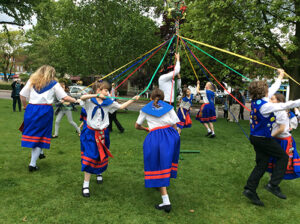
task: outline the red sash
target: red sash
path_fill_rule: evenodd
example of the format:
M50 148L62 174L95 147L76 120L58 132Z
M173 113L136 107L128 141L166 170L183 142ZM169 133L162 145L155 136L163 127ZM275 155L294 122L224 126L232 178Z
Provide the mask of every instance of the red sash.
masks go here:
M108 148L106 147L105 142L105 136L104 132L106 129L106 128L102 130L98 130L94 129L91 127L87 125L87 127L91 130L95 131L95 138L97 146L99 153L101 163L102 162L106 156L106 153L109 157L113 158L113 156Z

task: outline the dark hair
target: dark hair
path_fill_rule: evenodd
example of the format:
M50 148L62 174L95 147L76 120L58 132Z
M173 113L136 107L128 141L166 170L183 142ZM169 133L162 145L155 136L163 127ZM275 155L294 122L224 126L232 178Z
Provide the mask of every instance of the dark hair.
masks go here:
M182 93L182 98L185 97L186 97L186 92L190 89L188 88L183 88Z
M267 81L263 81L259 80L261 81L255 81L251 82L249 88L248 88L250 96L252 100L263 99L261 98L265 97L268 92L268 86L266 82Z
M160 100L163 100L164 98L164 92L161 90L157 88L158 89L154 89L151 94L151 98L154 102L154 106L157 108L160 106L156 103Z
M98 82L100 81L96 81L93 85L92 88L94 93L98 92L97 91L97 89L103 90L104 89L110 89L110 84L108 82L104 81Z
M284 103L286 100L285 101L285 96L284 95L280 93L277 93L273 95L276 97L276 98L278 102L280 102Z

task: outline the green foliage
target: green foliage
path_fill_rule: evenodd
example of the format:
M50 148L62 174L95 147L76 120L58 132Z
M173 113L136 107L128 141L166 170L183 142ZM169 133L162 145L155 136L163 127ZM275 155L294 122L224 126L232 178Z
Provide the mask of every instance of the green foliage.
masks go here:
M296 77L300 77L299 73L295 72L295 66L300 64L300 55L299 50L300 38L298 34L300 26L295 26L300 20L300 1L288 1L276 0L272 1L258 0L228 0L224 1L212 0L187 0L188 4L188 11L185 23L182 25L181 34L189 38L197 40L267 63L277 67L282 67ZM244 60L198 45L213 56L250 78L258 76L266 77L270 77L274 76L274 70L248 62ZM193 48L191 48L209 70L220 79L225 81L234 85L241 83L241 79L235 82L238 76ZM192 78L192 71L187 63L183 63L184 75L188 75Z
M3 90L11 90L12 88L11 89L11 84L9 83L0 83L0 89Z
M26 34L31 45L27 47L30 58L29 64L33 70L43 64L50 64L54 66L58 72L84 76L88 76L98 74L106 74L117 68L157 45L159 40L155 33L158 29L150 18L143 16L140 11L142 6L136 7L135 1L80 1L76 3L68 0L60 0L62 1L48 3L40 6L40 17L38 17L38 22L34 29ZM147 3L140 0L142 5Z

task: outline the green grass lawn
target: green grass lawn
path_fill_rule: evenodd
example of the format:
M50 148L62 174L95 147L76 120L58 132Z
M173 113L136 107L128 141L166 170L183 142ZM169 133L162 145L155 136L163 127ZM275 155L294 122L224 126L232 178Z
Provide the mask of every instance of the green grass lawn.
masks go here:
M200 150L200 154L182 154L183 160L179 160L178 179L172 180L168 191L173 208L169 214L154 209L154 204L162 202L158 190L144 188L143 169L143 155L142 146L146 133L134 129L134 124L138 116L138 112L118 112L118 118L125 128L125 132L121 134L115 129L111 135L111 150L114 156L110 161L108 169L104 174L104 182L101 186L96 184L96 176L92 177L90 186L91 198L83 198L81 192L83 177L80 160L80 141L73 128L67 121L66 117L62 120L59 138L52 140L51 149L45 151L46 159L38 160L39 171L32 173L28 173L28 165L30 161L30 149L20 147L21 133L17 130L23 119L23 113L12 112L12 100L0 100L0 124L1 128L0 145L0 223L136 223L243 223L297 223L300 207L300 180L288 181L282 181L281 188L289 199L285 200L280 200L262 188L268 181L267 173L262 179L258 189L258 193L266 207L257 207L251 204L242 194L244 184L254 165L254 151L245 136L236 124L227 122L223 119L219 119L215 126L217 138L209 139L204 137L205 131L198 121L193 120L193 128L183 130L181 138L181 150ZM295 141L299 144L300 130L294 132ZM79 123L79 111L73 113L74 120ZM248 122L244 121L240 124L248 131Z

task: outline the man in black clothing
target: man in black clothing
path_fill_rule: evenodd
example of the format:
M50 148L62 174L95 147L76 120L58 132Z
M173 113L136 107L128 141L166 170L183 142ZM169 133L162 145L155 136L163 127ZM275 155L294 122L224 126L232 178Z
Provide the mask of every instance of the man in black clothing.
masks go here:
M24 86L24 84L20 82L20 79L18 79L14 81L11 86L12 87L12 91L11 96L13 99L13 111L16 112L16 103L18 102L19 113L20 111L21 113L21 105L20 94L19 94L21 90Z

